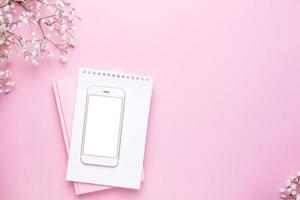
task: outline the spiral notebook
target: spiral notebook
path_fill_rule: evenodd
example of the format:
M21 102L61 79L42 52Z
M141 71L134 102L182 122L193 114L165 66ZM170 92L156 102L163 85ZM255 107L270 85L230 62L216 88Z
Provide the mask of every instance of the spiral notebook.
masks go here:
M73 116L73 111L75 99L76 91L76 84L77 80L74 78L68 78L66 79L54 81L53 85L54 93L57 109L59 115L59 119L65 144L67 154L69 154L70 141ZM79 195L92 192L104 190L112 188L112 187L101 185L92 184L84 183L74 182L75 194Z
M142 76L125 73L109 72L106 70L101 70L81 68L78 75L75 107L74 108L74 116L72 130L72 135L70 149L67 172L67 180L77 182L105 185L108 186L135 189L139 189L142 181L143 164L147 129L153 82L151 77ZM122 128L122 135L120 149L120 158L117 166L113 167L109 167L98 165L90 165L82 162L81 157L81 150L83 142L84 123L84 118L86 106L87 92L91 86L104 86L108 88L120 88L126 92L126 97Z

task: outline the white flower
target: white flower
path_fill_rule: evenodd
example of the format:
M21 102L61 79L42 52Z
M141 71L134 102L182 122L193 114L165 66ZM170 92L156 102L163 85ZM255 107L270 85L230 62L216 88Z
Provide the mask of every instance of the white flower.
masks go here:
M63 62L67 62L67 53L69 49L75 46L75 39L73 33L76 29L73 24L73 20L75 17L75 10L68 0L36 0L32 1L22 0L2 0L0 9L0 93L7 93L14 84L12 81L1 82L3 80L10 79L11 75L10 71L1 70L4 68L4 64L9 61L14 52L23 56L24 60L28 61L35 65L39 65L39 60L45 56L52 58L54 55L52 51L56 49L60 52L59 59ZM27 28L30 32L31 36L27 34L21 35L19 30L23 30Z

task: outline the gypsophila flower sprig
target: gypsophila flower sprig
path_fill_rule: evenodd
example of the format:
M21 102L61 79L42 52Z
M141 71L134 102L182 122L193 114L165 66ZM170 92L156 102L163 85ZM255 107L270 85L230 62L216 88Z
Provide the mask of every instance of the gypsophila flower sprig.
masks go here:
M75 14L75 10L69 1L65 0L0 0L0 93L7 93L13 85L13 83L10 79L11 74L7 68L7 62L11 60L13 52L20 55L27 61L28 61L35 65L38 65L41 59L45 57L52 58L54 55L54 49L58 50L60 59L63 63L67 60L67 56L69 49L75 46L74 32L76 29L73 23L74 19L78 18Z
M300 200L300 173L299 171L296 175L289 178L286 183L286 186L280 189L280 198L283 200Z
M13 88L14 83L15 82L11 81L11 73L10 71L6 69L7 70L0 70L0 94L4 93L8 93L10 90L12 86Z

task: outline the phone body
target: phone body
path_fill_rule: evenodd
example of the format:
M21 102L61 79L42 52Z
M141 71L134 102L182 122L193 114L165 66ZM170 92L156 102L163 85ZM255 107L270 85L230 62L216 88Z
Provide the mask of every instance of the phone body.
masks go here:
M85 164L97 165L115 167L118 165L120 153L121 138L125 99L125 90L118 88L114 88L98 86L90 86L87 91L84 125L81 153L81 162Z

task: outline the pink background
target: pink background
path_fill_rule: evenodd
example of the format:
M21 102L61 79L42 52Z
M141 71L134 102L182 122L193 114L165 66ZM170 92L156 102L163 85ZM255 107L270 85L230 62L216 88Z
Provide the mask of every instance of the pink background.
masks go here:
M300 18L300 0L254 0L250 1L230 0L226 1L192 0L154 0L150 1L130 0L92 0L88 1L78 0L76 4L79 14L83 19L78 26L78 47L71 53L68 64L63 65L56 61L46 61L39 67L32 66L15 57L12 67L17 85L12 93L0 99L0 200L21 200L84 199L88 200L105 199L115 200L124 199L216 199L229 200L278 199L278 191L288 177L300 169ZM76 197L72 184L65 181L66 165L65 159L66 155L51 84L53 80L76 75L79 66L96 66L108 68L118 68L124 71L152 75L155 81L145 160L145 180L140 191L117 189Z

